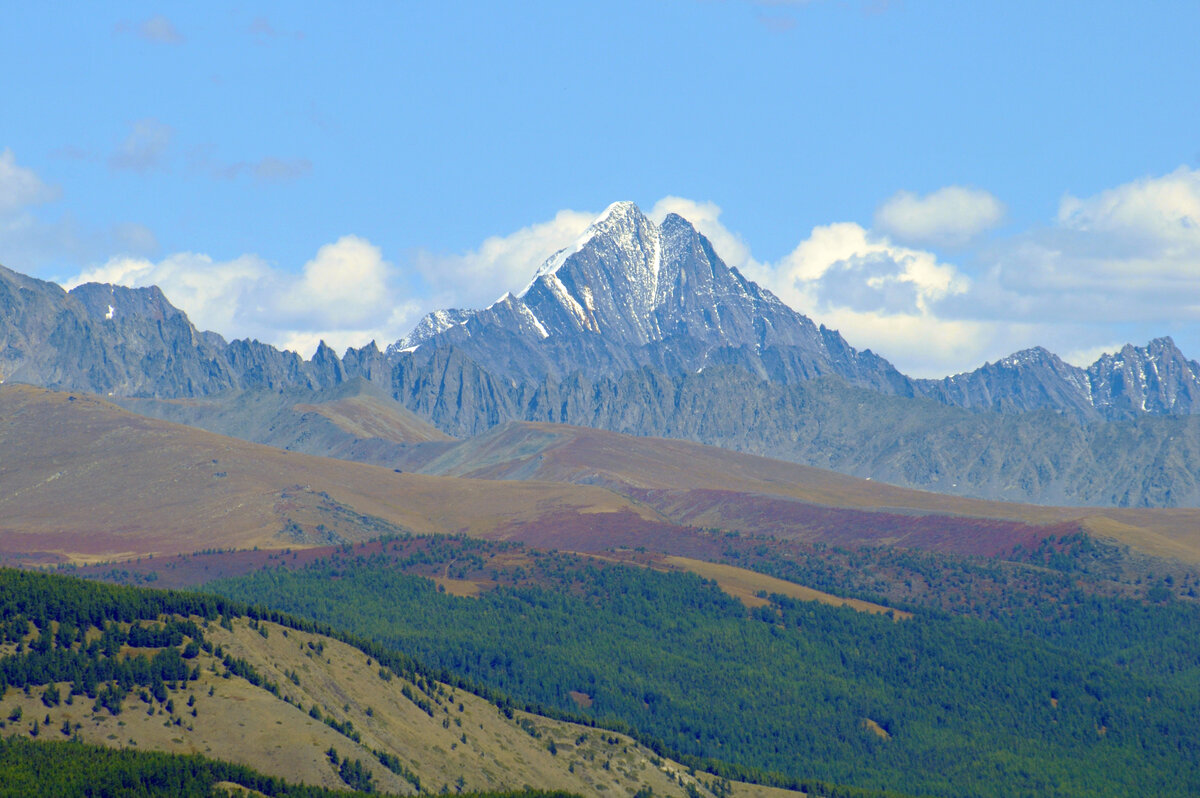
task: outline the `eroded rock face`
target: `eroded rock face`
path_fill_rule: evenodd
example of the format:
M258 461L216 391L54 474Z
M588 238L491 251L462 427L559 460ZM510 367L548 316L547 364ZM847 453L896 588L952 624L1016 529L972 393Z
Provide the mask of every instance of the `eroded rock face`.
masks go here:
M1085 370L1069 364L1041 347L1022 351L971 372L939 380L919 380L916 385L922 394L947 404L973 409L1012 412L1046 409L1066 413L1084 421L1132 419L1144 415L1190 415L1200 409L1200 364L1186 358L1169 337L1153 339L1145 348L1127 345L1115 354L1105 354Z
M713 365L737 365L764 379L787 382L834 374L854 383L912 396L912 382L875 354L855 350L836 332L819 326L722 262L709 243L688 221L673 213L657 226L632 203L615 203L576 242L548 259L519 294L507 294L488 308L469 315L455 310L432 315L417 326L422 333L411 346L388 348L400 372L442 367L449 349L461 354L478 368L503 381L536 384L547 378L562 380L577 371L588 377L615 376L644 367L692 373Z
M0 376L7 380L106 395L138 397L195 397L245 389L318 388L337 384L346 377L340 361L326 346L312 362L255 341L227 342L215 333L197 331L183 312L172 305L157 287L135 288L89 283L67 292L55 284L30 278L0 267Z

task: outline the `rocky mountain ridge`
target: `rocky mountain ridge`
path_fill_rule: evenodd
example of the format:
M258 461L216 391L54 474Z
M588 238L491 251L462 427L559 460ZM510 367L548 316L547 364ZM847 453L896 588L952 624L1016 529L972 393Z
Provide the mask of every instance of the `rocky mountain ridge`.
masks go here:
M1072 415L1083 421L1130 419L1143 415L1190 415L1200 411L1200 364L1185 357L1170 337L1160 337L1141 348L1127 343L1118 353L1104 354L1086 370L1067 363L1041 347L1024 350L970 372L938 380L920 380L916 383L920 394L952 406L1005 413L1047 409Z
M670 214L657 226L630 202L611 205L576 242L546 260L520 294L507 294L483 311L440 310L422 319L414 333L386 351L397 373L438 371L461 355L494 379L528 386L563 380L578 372L588 379L613 377L646 367L669 374L697 372L712 365L734 365L765 381L789 384L835 374L853 385L903 397L920 397L978 412L1018 413L1042 410L1064 413L1082 422L1131 419L1144 415L1190 415L1200 409L1200 364L1186 358L1169 337L1155 339L1143 348L1130 344L1082 370L1040 347L1019 352L975 370L938 380L909 378L870 350L856 350L837 332L816 324L722 262L709 241L681 216Z
M337 354L323 344L310 361L254 340L226 341L216 333L198 331L183 312L172 305L158 287L136 288L90 283L66 291L58 285L28 277L0 266L0 379L54 388L120 396L195 397L252 389L302 388L311 390L331 387L345 381L347 375Z
M608 208L573 245L555 254L537 269L531 282L518 294L507 293L489 307L476 312L440 311L425 318L403 346L390 347L387 355L399 372L433 368L451 352L466 357L494 378L513 383L533 384L548 378L561 380L577 372L591 378L617 375L643 367L689 373L714 365L737 365L765 380L791 382L832 375L888 393L914 395L913 382L872 352L855 350L836 331L820 326L722 262L707 239L682 217L671 213L657 226L632 203L619 201Z
M218 398L222 406L203 412L158 405L153 414L233 433L255 441L308 449L331 434L327 420L289 410L359 380L451 436L470 437L512 420L548 421L709 443L917 487L980 497L1039 502L1172 506L1200 502L1190 448L1192 418L1200 399L1200 364L1185 357L1168 337L1125 348L1083 370L1038 347L942 380L912 380L870 350L856 350L835 331L816 324L722 262L707 239L677 214L655 224L631 203L615 203L576 242L541 264L526 287L480 311L438 310L382 352L374 342L339 356L323 343L310 361L256 341L226 341L216 333L200 332L158 289L86 284L70 290L0 268L0 379L130 399ZM1132 462L1146 462L1146 473L1107 476L1091 441L1126 441ZM1030 467L1040 442L1058 440L1060 426L1076 441ZM341 440L338 451L355 458L368 449L354 440ZM371 463L401 450L373 442ZM278 412L262 400L263 392L288 395ZM939 432L955 426L971 428L970 437L948 438Z

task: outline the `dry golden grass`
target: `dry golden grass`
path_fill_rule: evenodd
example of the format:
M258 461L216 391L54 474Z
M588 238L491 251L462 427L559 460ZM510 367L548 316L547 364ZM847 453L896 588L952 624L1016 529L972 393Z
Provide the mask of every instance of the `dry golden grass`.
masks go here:
M679 556L665 556L663 561L682 570L690 571L708 579L714 580L723 591L737 598L749 607L766 606L769 601L756 595L761 592L781 594L798 600L819 602L835 606L846 606L862 612L883 614L891 612L896 620L912 618L912 613L857 599L840 597L746 569Z
M313 404L296 404L293 409L301 413L312 412L321 415L346 432L363 439L378 438L398 443L418 443L438 441L449 441L453 439L396 403L367 395L361 395Z
M1192 509L1158 509L1152 510L1107 509L1094 511L1082 519L1083 527L1096 537L1113 540L1150 555L1177 559L1191 563L1200 563L1200 511Z
M441 588L448 594L461 597L477 597L485 587L479 583L469 580L462 580L441 576L429 577Z
M434 707L432 717L402 694L405 687L416 692L416 687L400 678L382 679L379 665L360 651L334 640L262 622L265 638L244 619L234 621L232 631L210 623L205 636L231 655L245 660L277 686L290 703L237 677L223 678L216 658L203 653L194 661L201 666L202 677L171 693L174 715L131 694L119 716L91 712L93 701L78 696L72 704L46 709L39 700L40 688L27 695L13 689L0 699L0 718L7 719L14 707L21 706L24 718L8 725L0 734L26 733L34 720L51 719L39 732L44 739L63 739L62 723L79 724L78 734L86 741L112 746L201 754L246 765L291 781L333 787L344 787L325 754L332 746L342 758L359 759L371 772L378 790L404 795L416 792L412 784L381 765L372 750L386 750L419 777L423 792L455 791L460 782L464 790L509 790L531 785L589 796L627 796L648 785L656 795L685 797L689 783L707 797L709 791L676 762L658 758L627 736L518 712L509 720L495 706L471 694L436 684L434 699L417 692ZM308 715L312 706L341 723L350 722L361 737L359 744ZM738 796L785 794L736 784ZM193 697L195 717L186 702ZM65 697L69 684L58 685Z
M734 798L797 798L810 794L785 789L738 782L732 782L730 795Z
M875 721L869 718L864 718L863 724L866 729L882 739L886 740L891 738L891 735L881 726Z
M95 397L6 384L0 393L0 553L36 553L46 562L59 558L82 564L218 548L279 548L365 538L396 529L419 533L460 533L504 539L518 537L553 546L548 521L576 517L575 528L597 513L624 513L661 527L663 516L637 498L638 490L723 492L728 501L713 499L687 523L701 527L736 528L744 520L738 498L775 497L833 507L943 514L1041 524L1076 522L1095 534L1152 554L1200 564L1200 509L1144 510L1045 507L963 499L895 487L821 470L680 441L643 438L552 424L513 424L456 448L439 461L444 476L400 474L384 468L287 452L133 414ZM412 433L393 408L376 408L369 396L312 406L360 432L401 436ZM283 531L300 528L301 538Z
M0 447L0 552L43 552L81 563L217 548L279 548L304 544L281 532L291 522L309 533L320 527L347 540L365 539L395 527L414 532L506 536L506 529L536 522L546 514L590 510L626 511L648 517L653 514L603 488L538 482L508 483L395 473L390 469L292 453L136 415L97 398L14 385L0 385ZM379 520L385 527L373 529L360 523L363 516Z

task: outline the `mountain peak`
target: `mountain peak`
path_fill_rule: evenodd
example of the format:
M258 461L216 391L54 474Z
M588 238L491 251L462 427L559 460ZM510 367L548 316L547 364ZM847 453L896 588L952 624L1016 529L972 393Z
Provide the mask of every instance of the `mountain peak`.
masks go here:
M571 256L580 252L592 241L597 238L613 238L622 239L622 244L628 246L629 240L637 237L649 231L655 239L659 233L658 228L645 216L633 201L619 201L611 204L597 217L589 225L573 244L558 251L539 266L532 279L516 296L523 299L540 277L556 274Z
M609 205L592 223L591 227L597 227L610 221L618 221L644 219L644 215L638 206L633 201L618 201Z
M1015 352L997 361L996 365L1009 368L1019 368L1023 366L1028 366L1047 363L1058 364L1061 359L1041 346L1036 346Z
M1146 350L1151 353L1168 352L1179 352L1180 351L1170 335L1152 339L1147 345Z

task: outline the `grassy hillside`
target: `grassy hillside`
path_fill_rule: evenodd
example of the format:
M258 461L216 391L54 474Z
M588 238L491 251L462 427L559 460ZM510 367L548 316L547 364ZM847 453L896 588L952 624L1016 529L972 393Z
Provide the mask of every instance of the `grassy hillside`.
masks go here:
M439 451L438 443L452 440L390 398L385 391L359 378L323 391L252 391L199 398L171 399L115 397L112 401L138 414L192 426L212 432L293 451L409 470L405 464L415 457L423 461Z
M1088 507L1054 507L975 499L904 488L793 463L679 440L640 437L560 424L511 423L457 444L422 468L427 473L502 480L545 480L604 486L651 507L666 519L679 524L850 545L898 545L962 553L999 554L1046 537L1084 529L1153 554L1200 564L1200 509L1127 509Z
M42 562L113 560L217 548L278 548L365 539L390 532L464 532L503 536L511 529L537 526L541 518L612 512L634 520L658 517L628 500L599 487L534 483L504 483L396 473L391 469L293 453L139 416L97 398L8 384L0 387L0 518L0 555Z
M284 451L136 415L98 398L3 384L0 389L0 445L7 454L0 466L0 562L93 562L225 548L282 548L358 541L393 532L464 533L496 539L516 539L544 547L599 552L615 546L647 546L668 554L703 558L696 530L716 529L843 546L902 546L937 551L996 555L1085 529L1157 555L1200 563L1200 511L1062 509L958 499L888 486L800 466L677 441L643 439L556 425L510 425L471 441L412 444L442 452L427 475ZM376 397L350 396L305 406L287 405L286 413L315 418L369 449L372 441L406 447L396 439L431 436ZM278 399L261 399L272 413Z
M365 651L294 622L290 626L242 615L238 605L201 597L111 587L0 569L0 707L0 735L35 740L72 740L125 749L196 755L249 767L266 775L326 788L370 787L390 793L517 790L529 785L581 795L630 795L647 788L659 795L755 795L755 787L728 784L712 776L692 777L684 767L637 744L629 736L513 710L438 681L406 657Z
M338 624L536 704L579 713L646 732L678 751L805 778L939 795L1191 795L1200 789L1200 777L1187 765L1200 755L1193 717L1200 709L1200 607L1176 602L1160 605L1078 590L1079 575L1026 567L1049 601L1016 599L1009 606L1000 592L977 594L961 616L909 604L914 616L905 621L770 594L770 603L753 610L693 575L593 563L573 557L526 551L522 561L483 542L464 540L440 550L406 551L402 540L364 553L352 549L292 571L283 564L209 587L244 600L261 601ZM432 581L403 573L411 566L438 571L460 581L489 573L495 588L464 598L439 590ZM947 585L971 585L973 564L937 573L926 567L938 598ZM506 588L505 569L533 576Z

